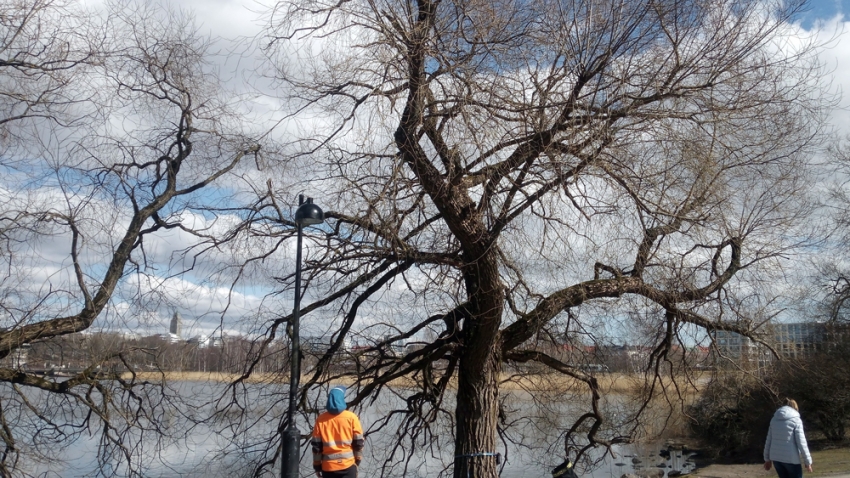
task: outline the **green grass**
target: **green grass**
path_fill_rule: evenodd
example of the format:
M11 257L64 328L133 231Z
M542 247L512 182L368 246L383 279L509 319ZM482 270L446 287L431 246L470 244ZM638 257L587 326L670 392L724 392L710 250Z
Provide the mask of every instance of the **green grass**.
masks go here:
M814 470L812 474L806 474L809 476L820 476L841 473L850 473L850 448L845 447L839 448L826 449L812 452L813 466Z

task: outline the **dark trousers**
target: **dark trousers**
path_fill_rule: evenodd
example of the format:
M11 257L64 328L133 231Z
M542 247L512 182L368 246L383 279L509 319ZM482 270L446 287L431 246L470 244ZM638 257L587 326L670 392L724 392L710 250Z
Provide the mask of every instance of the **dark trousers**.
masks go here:
M357 478L357 465L353 465L347 469L336 471L322 471L322 478Z
M773 462L774 467L779 477L780 478L803 478L802 468L802 464L792 464L774 461Z

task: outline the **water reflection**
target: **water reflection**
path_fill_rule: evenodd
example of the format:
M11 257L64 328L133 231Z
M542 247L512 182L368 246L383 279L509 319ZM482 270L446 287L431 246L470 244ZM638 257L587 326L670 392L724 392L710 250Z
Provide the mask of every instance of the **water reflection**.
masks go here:
M652 443L648 444L636 444L621 448L623 454L613 461L613 468L609 466L607 470L599 470L591 476L598 477L612 477L619 478L625 474L632 474L647 477L675 477L687 474L694 470L695 464L689 458L694 454L680 445L660 443Z
M247 385L240 400L244 415L234 410L215 416L215 420L188 428L176 441L158 443L141 440L137 450L146 477L233 478L250 475L250 460L262 454L270 437L276 437L276 427L284 410L282 401L285 385ZM534 403L520 393L506 393L505 403L525 418L514 423L516 433L522 437L521 444L501 443L498 451L505 457L500 476L506 478L550 478L552 469L563 461L560 433L564 428L559 420L566 421L581 411L568 400ZM390 419L390 425L367 437L367 450L360 476L366 478L380 475L413 478L435 477L449 468L453 461L449 422L442 424L444 431L425 441L407 443L405 449L392 449L396 438L393 434L399 423ZM688 451L654 444L615 446L612 455L602 456L602 449L587 458L601 463L590 471L584 462L577 463L578 474L585 478L617 478L630 473L640 476L673 477L693 470ZM82 437L56 455L57 461L30 464L27 471L37 476L68 478L90 475L97 467L96 456L98 437ZM186 409L167 412L166 423L174 427L182 427L181 416L210 417L225 385L205 382L184 382L171 385L175 391L187 399ZM382 399L357 411L366 429L387 417L391 411L405 408L405 403L400 396L385 394ZM309 453L305 443L301 465L301 476L313 477ZM311 424L299 423L301 432L307 434ZM614 408L626 406L615 401L606 405ZM453 409L453 403L444 403L444 408ZM114 470L116 476L123 476L121 470ZM266 476L274 476L278 473L269 472Z

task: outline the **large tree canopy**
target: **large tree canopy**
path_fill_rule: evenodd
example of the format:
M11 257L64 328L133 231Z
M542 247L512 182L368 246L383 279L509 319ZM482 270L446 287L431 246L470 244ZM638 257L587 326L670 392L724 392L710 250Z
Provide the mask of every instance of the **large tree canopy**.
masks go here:
M149 5L110 3L96 13L59 0L21 0L0 8L0 161L6 179L0 192L0 395L0 474L27 473L26 460L53 458L56 449L88 434L96 437L98 474L140 475L194 424L225 439L216 467L261 475L275 467L283 421L286 329L291 323L294 196L306 192L326 211L326 223L306 230L302 335L329 335L333 342L307 363L299 405L308 420L324 387L339 380L353 385L351 405L388 404L394 409L367 423L384 476L395 476L426 452L447 461L455 477L496 477L494 452L523 447L536 457L566 444L584 450L617 444L645 434L658 401L674 404L690 381L686 348L711 331L730 330L759 340L759 326L771 316L785 254L805 242L806 202L800 199L811 181L810 152L819 145L826 96L821 89L816 46L786 34L799 2L752 0L519 0L405 0L282 1L272 5L260 41L277 96L250 103L220 78L211 40L199 36L190 17ZM247 334L237 381L205 389L211 399L198 409L169 384L140 375L140 362L164 372L148 342L104 344L81 334L107 326L123 332L195 291L192 281L225 298L207 311L219 330L234 325ZM637 346L642 382L637 400L606 396L593 346L625 342ZM43 376L13 360L22 347L90 342L86 366L63 379ZM262 387L250 382L271 367L281 372ZM267 85L246 71L238 90ZM248 291L263 299L231 315ZM281 112L272 126L258 119ZM188 246L167 243L178 234Z
M311 177L307 184L285 179L257 202L255 214L243 225L245 234L262 234L269 223L281 223L277 196L307 189L326 210L327 224L316 231L306 267L310 292L305 315L335 316L335 344L310 372L309 386L350 376L357 388L356 403L370 400L395 379L414 377L416 388L399 392L407 402L403 421L390 414L372 430L398 426L399 447L431 442L439 422L452 428L456 476L496 477L496 461L476 454L496 452L498 439L523 440L500 389L509 366L535 362L584 386L587 407L575 416L552 419L569 444L585 447L626 440L640 431L640 417L653 396L669 392L669 379L681 376L675 353L693 330L729 330L757 338L758 327L769 312L769 285L781 272L780 256L803 240L800 230L811 147L816 144L824 99L816 85L819 73L811 45L788 42L782 34L798 3L724 0L664 1L418 1L372 0L337 2L295 0L278 3L269 18L267 49L292 111L291 167ZM598 382L577 357L545 352L538 344L543 338L560 345L589 345L599 328L643 331L646 379L644 401L622 419L602 411ZM354 372L334 372L332 356L354 332L377 338ZM400 340L422 345L399 356L390 346ZM270 327L269 344L287 318L283 316Z

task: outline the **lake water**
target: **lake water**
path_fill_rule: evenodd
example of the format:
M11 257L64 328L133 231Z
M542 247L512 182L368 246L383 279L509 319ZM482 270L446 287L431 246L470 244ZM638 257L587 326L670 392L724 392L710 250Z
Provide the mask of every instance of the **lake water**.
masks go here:
M215 399L222 396L223 384L203 382L182 382L171 384L171 393L185 400L186 404L162 407L160 418L176 436L170 442L136 438L127 442L145 477L232 478L251 476L252 460L262 456L269 443L276 444L277 434L276 428L285 405L281 400L287 385L251 385L237 392L237 402L244 413L240 414L235 409L221 413L213 419L197 422L221 408ZM453 461L449 430L451 416L445 416L440 420L444 429L433 429L434 434L395 448L397 430L416 424L405 423L400 415L392 412L406 408L406 403L399 397L385 392L382 400L357 410L367 431L367 448L360 474L361 478L384 476L411 478L438 477ZM552 469L563 461L561 432L579 409L570 406L571 401L535 400L520 392L505 392L502 405L513 409L512 417L520 417L510 426L510 441L500 441L498 451L504 456L500 477L505 478L549 478ZM680 452L673 451L667 459L659 455L662 445L656 444L614 446L614 456L601 456L601 449L589 457L597 462L591 469L584 460L576 466L580 476L587 478L617 478L641 469L688 472L693 466ZM24 466L29 473L47 478L69 478L92 476L98 466L96 449L103 435L84 435L62 450L51 450L49 458L39 463L27 462ZM313 477L309 448L304 445L301 465L302 477ZM126 471L119 468L111 469L114 463L107 459L100 466L118 476L126 476ZM261 476L279 476L279 461L271 471ZM310 424L299 422L299 429L305 434L309 432ZM0 399L6 401L8 390L2 390ZM65 409L63 416L79 416ZM447 403L444 407L453 411L453 404ZM623 407L623 402L611 405Z

